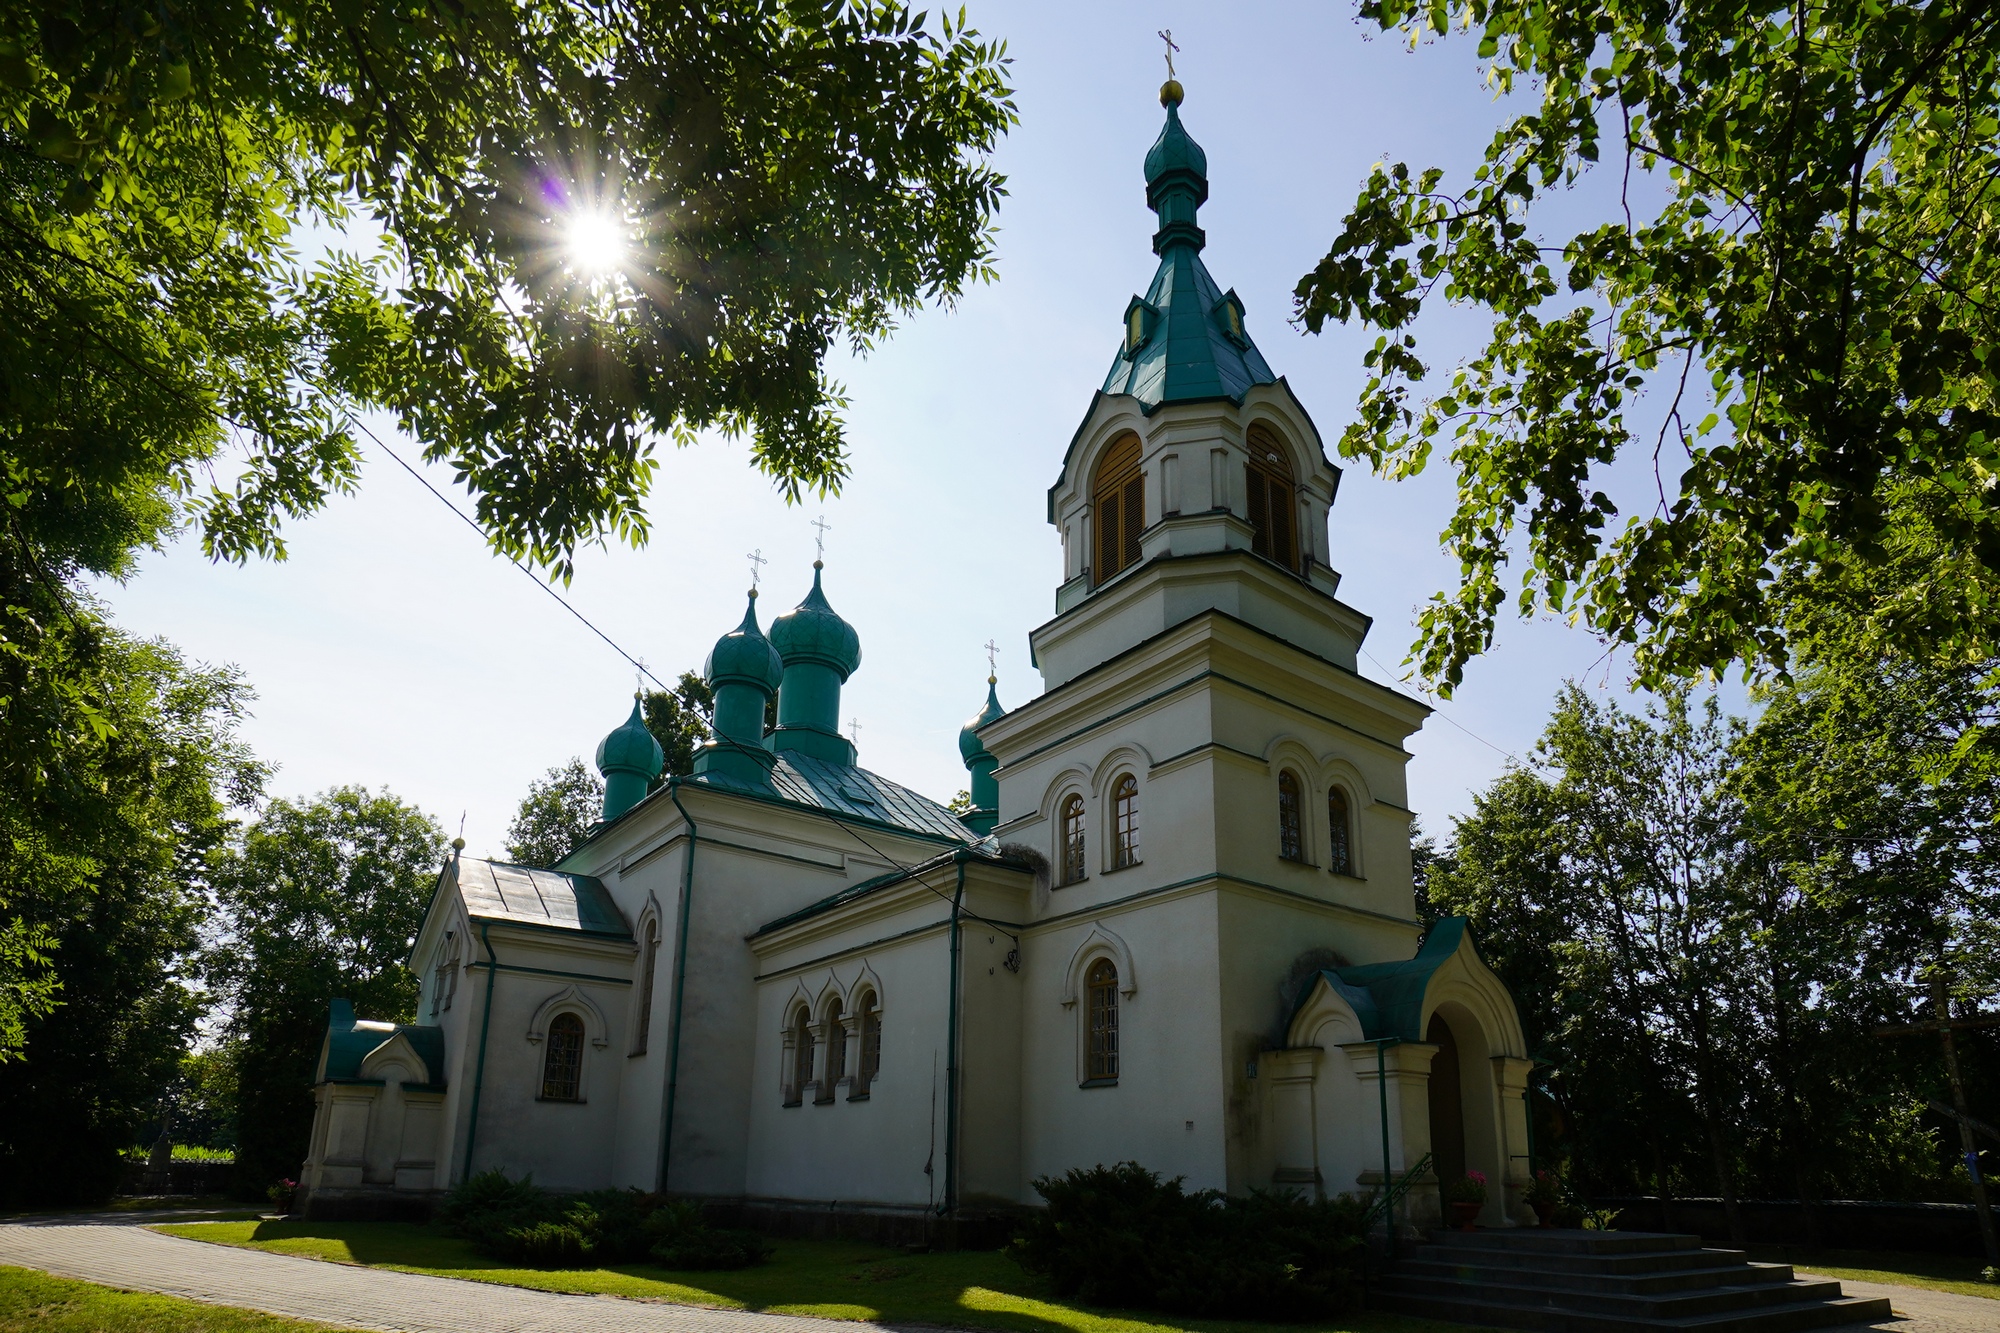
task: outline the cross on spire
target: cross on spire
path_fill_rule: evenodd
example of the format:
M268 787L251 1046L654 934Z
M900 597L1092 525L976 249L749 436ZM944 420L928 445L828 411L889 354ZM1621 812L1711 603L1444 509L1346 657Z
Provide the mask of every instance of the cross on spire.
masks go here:
M750 561L753 584L752 590L753 594L760 584L761 576L761 569L768 561L761 553L761 547L746 556L746 560Z
M823 513L809 524L818 530L816 541L816 559L823 560L825 535L831 529L831 525L826 522Z
M1173 61L1173 55L1181 50L1172 38L1170 29L1164 29L1159 31L1157 35L1163 40L1167 48L1164 54L1167 66L1169 80L1176 77Z
M996 642L991 639L984 645L989 659L989 683L997 683L997 654L999 650Z
M850 717L851 739L857 751L861 726L858 717Z
M643 695L646 670L644 659L640 657L635 663L635 697Z

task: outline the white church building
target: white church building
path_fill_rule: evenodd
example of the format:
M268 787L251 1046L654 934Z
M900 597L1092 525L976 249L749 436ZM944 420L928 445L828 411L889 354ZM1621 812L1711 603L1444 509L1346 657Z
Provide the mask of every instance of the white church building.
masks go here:
M315 1216L421 1207L467 1176L496 1168L560 1190L633 1186L715 1201L779 1226L814 1217L889 1236L1036 1204L1035 1177L1130 1160L1199 1188L1366 1192L1430 1159L1409 1196L1409 1225L1437 1217L1437 1180L1479 1169L1493 1182L1482 1223L1527 1222L1529 1060L1513 1001L1454 918L1424 930L1414 906L1405 744L1429 710L1355 670L1369 618L1341 599L1327 536L1340 478L1308 413L1249 338L1242 305L1202 264L1206 156L1183 129L1170 82L1164 129L1145 160L1158 272L1124 312L1117 352L1048 493L1065 560L1052 617L1028 636L1044 692L1011 712L989 697L960 738L974 809L963 816L861 767L838 727L840 687L861 664L859 636L829 605L818 562L805 600L760 631L756 598L708 659L716 733L690 775L659 781L663 757L636 709L596 752L607 783L602 823L554 867L528 867L459 856L445 866L410 961L423 982L416 1023L370 1022L336 1002L318 1071L317 1112L300 1195Z

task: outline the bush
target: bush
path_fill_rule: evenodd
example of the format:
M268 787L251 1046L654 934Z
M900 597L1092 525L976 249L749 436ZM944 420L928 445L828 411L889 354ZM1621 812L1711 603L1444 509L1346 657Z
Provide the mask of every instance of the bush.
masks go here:
M662 1202L657 1196L632 1189L565 1195L536 1188L530 1176L513 1181L497 1170L472 1177L445 1196L434 1219L441 1228L470 1241L483 1252L509 1263L550 1268L636 1263L648 1259L675 1268L728 1269L763 1262L770 1248L755 1234L716 1230L702 1222L699 1205L688 1201Z
M1362 1203L1349 1198L1311 1203L1294 1195L1256 1192L1235 1199L1214 1191L1186 1192L1180 1178L1167 1180L1133 1162L1114 1166L1072 1170L1060 1179L1038 1178L1033 1184L1048 1206L1029 1220L1007 1251L1027 1271L1048 1276L1058 1294L1094 1305L1150 1309L1195 1316L1297 1320L1340 1314L1359 1307Z

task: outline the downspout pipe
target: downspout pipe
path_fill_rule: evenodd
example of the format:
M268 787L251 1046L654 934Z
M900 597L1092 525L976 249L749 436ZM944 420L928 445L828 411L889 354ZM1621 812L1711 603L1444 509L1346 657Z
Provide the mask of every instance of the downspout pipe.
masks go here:
M1401 1045L1402 1038L1377 1038L1378 1084L1383 1162L1383 1186L1385 1201L1394 1182L1390 1145L1389 1118L1386 1089L1386 1050L1389 1045ZM1394 1205L1390 1205L1384 1208L1389 1258L1393 1262L1396 1252L1396 1228L1394 1218Z
M965 852L953 853L957 866L957 880L950 921L950 972L948 1010L946 1098L947 1104L944 1207L946 1218L955 1220L958 1201L958 1159L960 1010L962 958L962 911L965 888Z
M480 941L487 955L488 980L486 985L479 1043L467 1130L467 1139L460 1183L470 1178L483 1083L495 981L497 974L497 957L490 945L490 921L481 921Z
M669 796L687 826L688 840L677 916L674 987L669 1029L669 1042L662 1123L660 1161L656 1190L661 1194L667 1193L677 1095L678 1069L681 1045L694 861L698 832L697 825L677 795L681 779L677 776L669 778L667 785Z

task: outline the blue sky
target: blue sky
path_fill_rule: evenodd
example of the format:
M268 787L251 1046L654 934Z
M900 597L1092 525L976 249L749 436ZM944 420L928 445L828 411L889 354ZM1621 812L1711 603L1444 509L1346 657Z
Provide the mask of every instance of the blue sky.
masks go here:
M1140 162L1160 126L1161 26L1174 29L1187 127L1208 152L1212 196L1202 212L1210 271L1245 300L1252 337L1313 414L1330 448L1351 415L1371 334L1338 327L1312 337L1288 323L1290 289L1320 256L1373 162L1442 166L1462 183L1501 115L1464 41L1414 51L1356 26L1346 5L982 4L970 8L975 27L1008 40L1023 121L998 153L1011 193L1000 216L999 279L948 310L925 310L865 360L834 363L851 396L852 479L838 499L789 508L732 443L663 450L648 548L586 552L566 597L661 676L700 666L710 644L740 618L750 550L765 554L764 620L795 603L810 584L814 517L827 520L826 593L861 636L865 659L843 698L866 766L943 800L965 784L955 731L983 700L986 640L1000 644L1000 698L1011 708L1039 691L1025 636L1052 614L1061 550L1045 513L1045 489L1117 346L1120 312L1153 272ZM130 582L105 590L119 620L137 633L166 635L198 660L239 664L259 694L247 734L288 797L348 781L389 788L465 832L472 852L499 852L505 826L528 783L547 768L590 750L629 708L632 670L370 443L362 489L287 531L290 559L240 568L209 564L189 539L147 558ZM1505 623L1496 646L1412 743L1411 798L1427 829L1442 832L1514 753L1525 756L1565 675L1623 699L1628 667L1586 634L1548 620ZM1392 484L1348 464L1331 531L1343 598L1374 617L1363 672L1393 682L1411 642L1415 610L1457 572L1436 544L1453 499L1448 469ZM1426 350L1441 372L1483 340L1477 312L1445 312L1433 321ZM442 468L431 481L465 507ZM415 450L374 424L408 458Z

